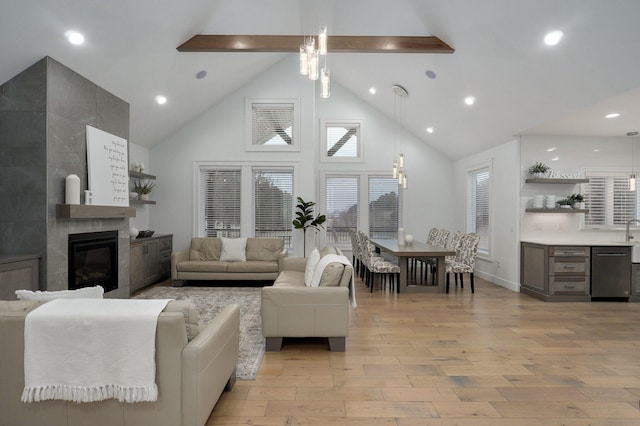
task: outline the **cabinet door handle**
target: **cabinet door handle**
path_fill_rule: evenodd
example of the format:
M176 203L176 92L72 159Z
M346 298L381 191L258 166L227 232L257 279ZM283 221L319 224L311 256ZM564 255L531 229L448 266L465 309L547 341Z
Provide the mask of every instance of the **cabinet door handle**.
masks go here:
M574 288L577 286L574 284L564 284L564 288Z
M566 269L571 270L575 269L575 266L572 266L564 265L564 267L562 268Z
M596 256L609 257L620 257L627 256L627 254L625 253L597 253Z

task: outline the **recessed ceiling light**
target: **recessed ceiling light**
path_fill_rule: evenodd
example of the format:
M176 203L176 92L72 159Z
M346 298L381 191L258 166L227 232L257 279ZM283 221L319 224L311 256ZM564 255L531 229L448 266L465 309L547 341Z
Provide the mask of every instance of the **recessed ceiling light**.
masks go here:
M83 44L84 40L84 36L80 33L76 31L70 30L65 32L65 36L71 44L78 45L79 45Z
M550 160L552 161L558 161L559 159L559 157L555 157Z
M431 134L434 133L434 128L432 127L428 127L427 126L426 131Z
M196 78L198 79L202 79L207 76L207 71L205 70L201 70L196 74Z
M369 90L369 93L373 95L374 94L376 93L376 89L375 87L371 87Z
M162 105L166 103L167 102L167 98L165 96L159 95L155 97L155 101L160 105Z
M473 105L475 103L476 99L474 96L469 96L464 99L464 103L468 105Z
M546 34L544 38L544 42L548 45L550 46L554 46L558 44L562 38L563 36L563 32L558 30L557 31L553 31Z
M548 152L552 152L556 150L558 148L554 147L549 148L547 150Z
M597 149L593 149L593 152L598 152L601 150Z
M605 118L616 118L620 116L620 113L610 113L606 115L605 114Z
M430 79L435 79L436 77L436 73L434 71L430 70L426 70L425 73L426 77L428 77Z

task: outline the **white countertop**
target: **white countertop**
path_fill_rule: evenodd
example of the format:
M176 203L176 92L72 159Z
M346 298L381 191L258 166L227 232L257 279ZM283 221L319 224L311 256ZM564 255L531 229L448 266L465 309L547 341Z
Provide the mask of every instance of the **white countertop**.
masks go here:
M640 241L636 242L612 241L584 240L574 240L563 238L558 239L546 238L534 239L536 238L529 238L525 239L522 239L521 242L545 245L562 246L632 246L636 244L640 244Z

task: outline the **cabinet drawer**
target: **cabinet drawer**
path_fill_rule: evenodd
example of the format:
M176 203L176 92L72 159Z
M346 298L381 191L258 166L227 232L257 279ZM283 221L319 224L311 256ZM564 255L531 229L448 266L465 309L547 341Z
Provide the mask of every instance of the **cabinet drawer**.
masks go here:
M572 246L554 246L549 248L549 256L562 257L590 257L590 247Z
M161 239L160 240L160 250L171 250L172 246L172 239L170 238L163 238Z
M588 258L552 258L549 259L549 275L564 275L568 274L575 275L589 275L589 267L590 263Z
M575 294L588 295L590 286L589 277L550 277L550 289L553 294Z
M171 251L169 250L165 250L160 252L160 262L170 262L171 258Z

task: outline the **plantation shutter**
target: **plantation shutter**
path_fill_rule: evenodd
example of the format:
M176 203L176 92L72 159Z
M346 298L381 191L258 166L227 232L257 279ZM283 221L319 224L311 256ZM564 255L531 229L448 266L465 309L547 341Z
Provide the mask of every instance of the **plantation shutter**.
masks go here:
M636 218L637 212L637 192L629 190L628 176L615 172L610 173L606 172L596 172L585 174L589 178L589 182L586 186L585 197L586 208L590 211L585 215L585 227L589 228L606 227L620 227L625 226L627 221Z
M357 230L358 220L359 190L359 176L326 176L326 201L325 199L327 221L326 224L326 244L344 244L350 242L349 229Z
M398 207L399 203L398 190L398 180L391 177L369 177L369 237L385 239L396 238L399 226L398 219Z
M292 145L293 141L294 107L294 103L252 103L252 145Z
M478 248L478 252L489 253L489 237L490 233L489 224L489 203L490 175L489 168L482 168L468 173L469 181L467 195L467 232L477 233L480 237Z
M239 169L201 169L200 184L200 218L204 219L201 223L200 235L210 237L223 237L236 238L240 236L240 179L241 174Z
M253 168L253 177L254 235L258 238L283 238L285 242L285 247L290 248L292 231L293 209L293 169L271 169Z

